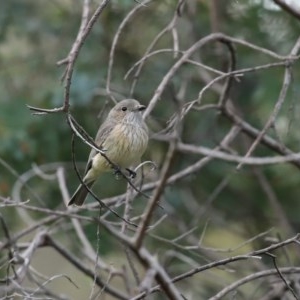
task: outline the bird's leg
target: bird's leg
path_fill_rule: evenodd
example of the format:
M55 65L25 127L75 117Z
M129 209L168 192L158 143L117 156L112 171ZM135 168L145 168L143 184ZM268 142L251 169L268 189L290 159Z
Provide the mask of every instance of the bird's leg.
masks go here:
M130 178L134 179L136 176L137 175L136 172L128 168L125 169L128 171L129 175Z
M122 174L122 173L119 167L117 165L113 167L114 171L113 175L114 174L116 178L116 179L120 179L120 178ZM129 176L132 180L133 179L136 177L136 172L128 168L126 168L126 170L129 174Z
M118 180L120 179L122 174L119 166L117 165L115 165L112 167L114 171L113 174L114 174L116 179Z

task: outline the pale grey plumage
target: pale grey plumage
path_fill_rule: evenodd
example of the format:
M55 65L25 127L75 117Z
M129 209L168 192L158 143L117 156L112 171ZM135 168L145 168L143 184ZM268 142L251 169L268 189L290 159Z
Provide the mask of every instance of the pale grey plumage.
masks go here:
M132 99L127 99L118 103L112 108L103 124L100 126L95 139L97 146L104 150L107 157L121 168L127 168L139 161L147 146L148 140L148 129L142 117L141 112L145 107L136 100ZM111 169L110 165L104 157L95 150L92 149L89 156L83 180L88 187L92 186L97 178L102 173ZM78 205L82 205L89 191L81 184L74 193L68 205L74 204Z

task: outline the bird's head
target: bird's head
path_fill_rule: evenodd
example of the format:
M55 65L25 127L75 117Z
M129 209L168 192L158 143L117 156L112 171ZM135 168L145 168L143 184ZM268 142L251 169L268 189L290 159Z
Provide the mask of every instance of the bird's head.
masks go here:
M141 112L147 107L144 105L140 104L137 100L131 99L125 99L116 104L112 109L109 114L109 118L113 118L122 121L120 120L125 120L129 122L131 121L138 120L142 120L142 117Z

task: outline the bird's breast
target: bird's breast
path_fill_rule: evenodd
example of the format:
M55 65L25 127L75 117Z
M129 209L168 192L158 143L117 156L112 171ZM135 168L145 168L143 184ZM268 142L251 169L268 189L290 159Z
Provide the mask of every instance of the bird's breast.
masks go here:
M148 134L146 126L138 126L134 124L128 123L121 123L116 125L107 138L103 144L103 149L106 150L106 154L111 161L123 168L129 167L131 165L139 161L141 157L145 151L148 143Z

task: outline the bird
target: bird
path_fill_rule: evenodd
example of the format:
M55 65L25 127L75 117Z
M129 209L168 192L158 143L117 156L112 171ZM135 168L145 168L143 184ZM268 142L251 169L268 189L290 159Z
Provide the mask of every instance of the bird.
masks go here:
M110 111L107 117L100 127L95 138L95 143L105 154L109 160L121 170L128 170L131 176L136 173L127 168L139 162L147 147L149 137L148 132L148 128L142 117L142 112L147 106L140 104L136 99L125 99L116 104ZM87 162L83 179L84 184L80 184L69 201L68 206L73 204L80 206L83 204L88 194L88 189L84 186L91 188L100 175L112 169L111 165L106 158L94 149L92 149Z

